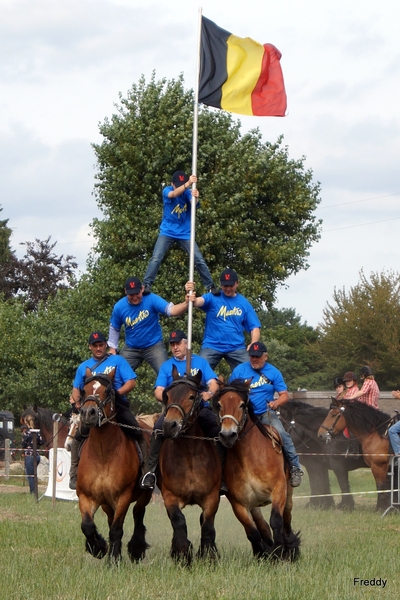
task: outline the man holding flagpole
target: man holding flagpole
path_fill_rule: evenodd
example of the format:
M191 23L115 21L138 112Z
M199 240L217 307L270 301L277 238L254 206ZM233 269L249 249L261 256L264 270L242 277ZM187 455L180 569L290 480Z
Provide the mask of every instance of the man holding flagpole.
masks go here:
M194 174L189 177L182 171L175 171L172 176L172 184L164 188L162 193L163 203L163 215L160 227L160 233L154 248L152 257L147 268L143 281L144 287L143 295L149 295L160 265L165 255L171 246L176 243L189 254L190 250L190 210L192 197L198 206L199 189L191 189L191 185L197 182L197 178ZM194 264L206 289L214 293L219 293L213 282L212 277L198 245L194 244Z

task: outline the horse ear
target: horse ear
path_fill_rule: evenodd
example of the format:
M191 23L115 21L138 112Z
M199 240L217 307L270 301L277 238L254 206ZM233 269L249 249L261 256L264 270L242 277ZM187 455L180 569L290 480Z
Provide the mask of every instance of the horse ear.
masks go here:
M115 376L115 372L116 370L115 368L107 374L107 377L111 380L109 381L113 381Z
M88 367L86 367L85 378L86 379L90 378L92 376L92 372L90 368Z
M179 379L179 375L176 365L173 365L172 372L172 376L174 381L175 380Z
M249 389L251 384L251 382L253 378L252 376L251 378L243 380L243 385Z
M36 404L34 404L33 407L34 412L37 413L38 412L38 408Z
M197 388L200 384L202 379L202 372L200 368L194 377L193 378L194 383L195 381Z

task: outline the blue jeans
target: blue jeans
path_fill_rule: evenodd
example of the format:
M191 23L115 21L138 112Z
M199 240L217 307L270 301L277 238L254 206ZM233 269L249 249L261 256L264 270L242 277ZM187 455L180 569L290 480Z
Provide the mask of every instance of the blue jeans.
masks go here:
M389 428L388 433L393 450L394 454L399 455L400 455L400 421L399 421L393 425Z
M145 361L151 366L158 376L161 365L169 359L165 348L163 342L160 341L154 345L146 348L131 348L125 345L123 347L120 353L129 363L134 371Z
M232 370L237 366L249 360L249 356L247 350L244 348L225 353L211 348L206 347L202 347L200 351L200 356L207 360L213 370L220 362L224 358Z
M276 414L274 410L269 410L263 414L261 418L261 423L271 425L277 430L280 435L282 439L283 445L283 449L286 457L289 463L291 468L300 468L300 463L292 440L290 434L286 432L280 420Z
M190 240L183 240L167 236L160 235L157 240L154 248L152 257L149 263L143 280L143 284L151 287L155 279L161 263L165 255L171 246L176 243L188 253L186 254L190 254ZM194 264L199 274L203 284L208 291L213 284L212 277L197 243L194 243Z
M28 481L30 492L30 493L34 493L35 489L34 474L34 457L35 456L31 455L25 457L25 471ZM40 461L40 457L38 454L37 456L37 463L38 465Z

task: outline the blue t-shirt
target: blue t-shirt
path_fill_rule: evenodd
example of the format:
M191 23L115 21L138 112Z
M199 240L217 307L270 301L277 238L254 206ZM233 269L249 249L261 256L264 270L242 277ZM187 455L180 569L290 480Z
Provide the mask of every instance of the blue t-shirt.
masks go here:
M100 374L110 375L108 374L115 369L115 373L112 385L117 392L128 380L136 379L137 375L136 374L126 359L119 355L109 355L107 359L100 363L96 369L92 373L93 375ZM75 378L72 386L82 391L86 377L86 368L92 369L99 360L92 357L80 364L76 372ZM121 397L126 400L124 396Z
M174 356L162 364L155 383L155 387L161 386L165 388L169 386L173 381L172 372L173 366L175 365L178 371L179 376L184 377L186 370L186 358L183 360L177 360ZM193 354L191 358L191 371L190 375L195 376L200 369L202 373L201 387L204 392L207 388L207 382L213 379L218 379L217 374L212 369L207 361L203 358L197 355Z
M162 332L159 320L159 314L165 314L169 303L158 295L152 293L144 297L139 305L133 305L128 302L127 296L118 301L114 306L110 321L113 328L119 331L123 325L125 328L125 342L128 347L133 348L148 348L161 341L162 341Z
M237 293L235 297L228 297L222 292L220 296L215 296L210 293L203 295L204 303L201 309L206 312L205 328L202 347L207 348L211 348L224 353L242 349L246 347L244 335L244 331L250 332L255 328L260 328L261 324L256 314L254 309L245 297Z
M163 215L160 227L160 234L166 236L178 239L186 240L190 240L191 212L191 200L192 196L190 188L179 196L174 198L168 198L168 193L174 190L173 186L167 186L162 190L163 208Z
M268 403L274 399L275 392L283 392L288 390L280 371L274 366L267 362L261 370L256 370L251 367L250 361L239 365L234 369L229 379L229 384L235 379L252 379L250 386L249 395L250 401L253 407L255 414L264 414L268 409Z

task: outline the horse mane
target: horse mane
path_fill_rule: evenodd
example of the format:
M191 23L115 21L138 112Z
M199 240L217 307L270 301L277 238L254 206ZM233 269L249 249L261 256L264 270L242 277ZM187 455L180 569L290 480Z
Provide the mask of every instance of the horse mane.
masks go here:
M345 411L344 415L347 425L350 430L353 428L363 434L367 434L375 431L382 437L385 433L390 419L389 415L365 403L357 401L345 400L343 404Z
M228 390L233 389L241 396L244 401L248 402L249 396L249 385L245 383L245 380L237 378L239 379L234 379L231 383L227 384L223 383L213 397L212 404L213 410L218 413L218 401L221 395L222 395Z

